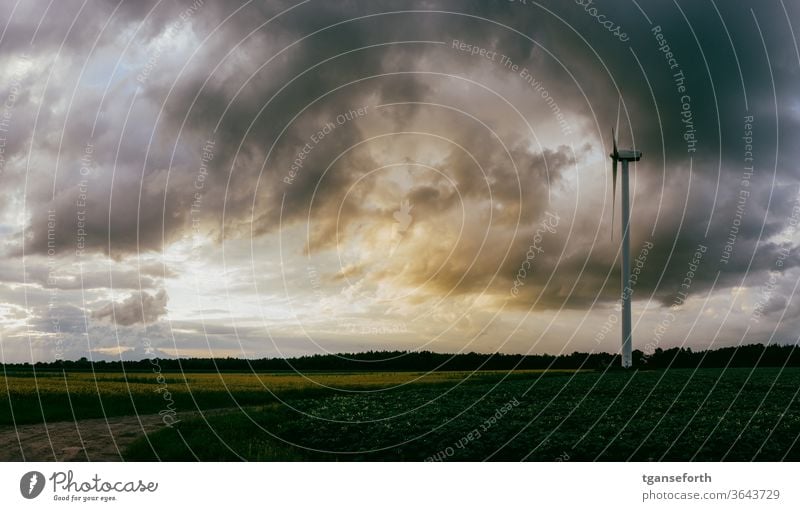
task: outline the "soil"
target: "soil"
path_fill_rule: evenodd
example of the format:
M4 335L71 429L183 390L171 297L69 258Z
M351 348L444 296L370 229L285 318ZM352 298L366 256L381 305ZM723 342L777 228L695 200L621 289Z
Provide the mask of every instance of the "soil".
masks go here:
M50 423L0 427L0 461L125 461L121 454L130 443L140 436L151 433L166 426L159 414L116 417Z

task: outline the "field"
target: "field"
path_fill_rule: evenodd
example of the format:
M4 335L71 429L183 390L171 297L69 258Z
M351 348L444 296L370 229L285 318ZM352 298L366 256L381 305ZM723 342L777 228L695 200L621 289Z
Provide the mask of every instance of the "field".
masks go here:
M521 371L510 374L495 371L471 372L438 372L434 373L400 372L307 373L303 375L292 373L163 373L143 372L113 373L109 372L7 371L0 379L0 425L27 424L154 413L174 410L176 416L189 410L202 410L267 404L286 399L290 400L357 391L390 390L408 385L464 384L499 380L503 378L524 378L541 373L537 371Z
M174 413L172 427L162 427L126 444L122 457L129 460L514 460L800 460L800 405L796 400L800 384L800 369L738 368L658 371L563 372L397 373L241 374L165 374L161 380L149 373L41 373L8 374L0 389L0 422L8 426L46 421L83 421L94 418Z

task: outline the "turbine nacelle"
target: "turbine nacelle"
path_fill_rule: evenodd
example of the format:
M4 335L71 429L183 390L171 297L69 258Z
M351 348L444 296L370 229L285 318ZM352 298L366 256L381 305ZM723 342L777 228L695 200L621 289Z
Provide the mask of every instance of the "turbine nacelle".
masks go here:
M612 159L619 161L625 160L626 161L639 161L642 155L641 151L631 150L617 150L616 152L609 155Z
M624 160L627 161L639 161L642 155L641 151L629 150L618 150L617 146L615 130L612 127L612 134L613 152L609 155L615 162Z

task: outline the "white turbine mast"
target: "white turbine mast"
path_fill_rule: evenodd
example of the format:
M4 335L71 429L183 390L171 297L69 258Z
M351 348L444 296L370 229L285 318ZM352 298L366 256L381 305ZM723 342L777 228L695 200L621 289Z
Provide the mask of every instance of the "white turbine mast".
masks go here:
M622 332L622 368L630 368L632 364L631 302L630 273L630 228L629 181L629 161L639 161L642 155L641 151L631 150L617 150L616 131L612 128L613 151L610 155L613 161L612 174L612 241L613 239L613 220L615 205L615 199L617 175L617 162L622 162L621 189L622 245L621 249L622 255L621 284L622 316L621 328Z

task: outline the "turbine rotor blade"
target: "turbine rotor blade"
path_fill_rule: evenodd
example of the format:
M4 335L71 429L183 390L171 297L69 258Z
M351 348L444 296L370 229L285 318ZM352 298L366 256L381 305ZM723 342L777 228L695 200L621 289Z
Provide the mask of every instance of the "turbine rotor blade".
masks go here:
M612 210L611 233L611 240L613 241L614 224L615 212L615 196L616 192L617 170L617 157L613 158L612 183ZM615 157L616 155L616 147L615 149Z

